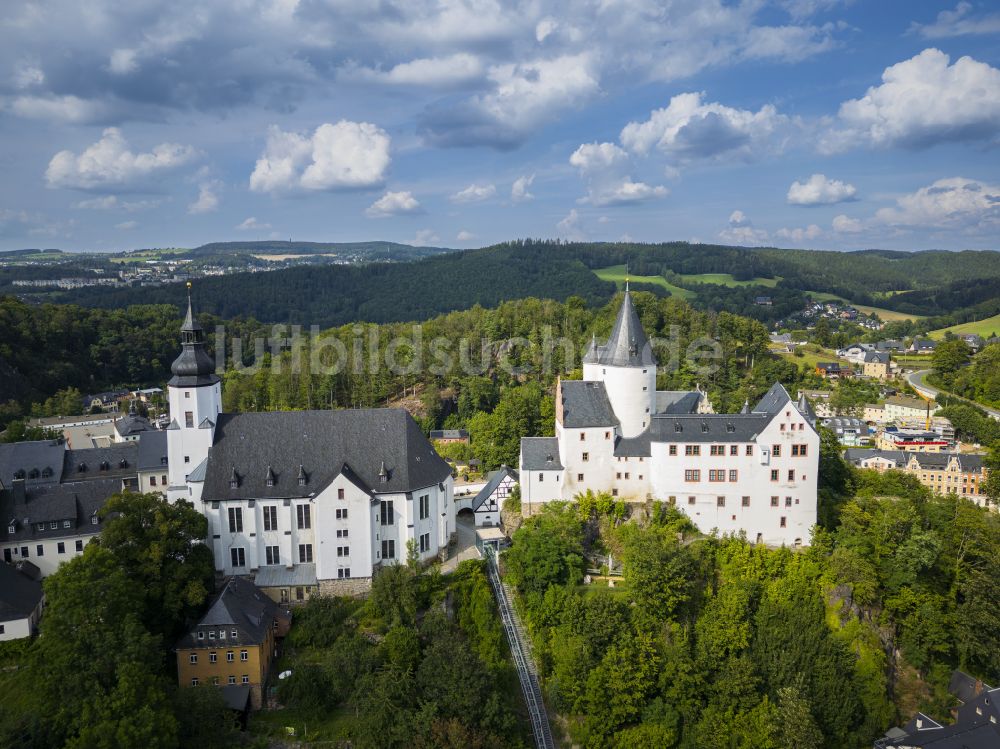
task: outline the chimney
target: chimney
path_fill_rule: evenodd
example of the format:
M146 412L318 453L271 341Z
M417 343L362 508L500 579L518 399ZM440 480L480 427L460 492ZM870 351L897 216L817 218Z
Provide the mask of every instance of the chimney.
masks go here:
M15 506L23 506L26 502L25 483L25 479L13 479L11 485L11 491Z

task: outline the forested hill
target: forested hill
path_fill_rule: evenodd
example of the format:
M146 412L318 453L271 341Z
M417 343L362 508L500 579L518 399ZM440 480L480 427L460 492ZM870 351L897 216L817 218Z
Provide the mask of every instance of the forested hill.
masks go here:
M373 259L413 259L454 251L448 248L429 246L415 246L385 241L343 242L327 243L313 242L265 240L267 241L237 241L215 242L202 245L187 252L182 256L197 257L236 254L280 254L284 255L347 254L369 256Z
M250 317L271 323L288 323L332 327L356 321L377 322L420 321L442 313L479 306L494 307L503 301L531 297L564 300L576 294L592 305L607 302L615 292L615 284L598 279L584 264L560 246L511 246L445 254L408 263L355 266L308 266L263 273L245 273L201 279L195 284L199 310L225 318ZM91 287L66 293L58 300L95 307L121 308L134 304L180 303L185 296L181 283L159 287L110 289Z
M377 322L420 320L444 312L531 296L563 300L574 293L592 303L608 301L615 288L593 275L594 270L626 264L634 275L664 277L673 284L697 289L695 305L760 316L753 303L755 293L769 295L776 299L772 314L787 314L776 307L801 308L804 290L834 293L854 302L925 315L946 315L976 305L976 316L994 314L993 306L1000 305L1000 252L838 252L696 245L681 242L658 244L567 243L525 240L474 250L441 254L405 263L359 266L302 267L257 274L240 274L198 281L199 299L205 310L224 317L249 316L269 322L292 322L333 326L357 320ZM100 307L121 307L137 303L176 303L184 296L178 287L115 289L88 288L65 293L58 300ZM769 286L725 287L691 280L692 275L729 273L736 282L765 283ZM282 243L261 243L276 251Z

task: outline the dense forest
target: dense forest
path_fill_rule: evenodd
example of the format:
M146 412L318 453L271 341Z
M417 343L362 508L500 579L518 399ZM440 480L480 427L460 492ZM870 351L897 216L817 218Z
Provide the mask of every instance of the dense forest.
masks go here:
M953 496L934 496L911 476L850 470L827 439L823 467L826 493L840 498L807 550L769 549L736 537L706 537L698 534L685 515L662 503L629 510L606 496L581 496L576 504L549 506L518 529L504 563L529 623L545 691L572 743L589 747L744 747L758 749L812 749L868 746L890 726L906 720L918 709L943 717L952 704L946 686L956 666L995 685L1000 672L1000 515ZM622 575L612 589L601 579L582 586L585 569L601 564L607 573L608 557L621 561Z

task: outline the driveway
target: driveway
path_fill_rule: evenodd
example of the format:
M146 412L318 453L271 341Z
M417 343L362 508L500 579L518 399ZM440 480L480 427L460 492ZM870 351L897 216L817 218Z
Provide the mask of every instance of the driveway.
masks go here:
M466 513L456 515L456 545L451 551L451 556L441 566L441 572L446 574L454 571L461 562L470 559L482 559L481 555L475 544L476 536L474 524L474 518Z

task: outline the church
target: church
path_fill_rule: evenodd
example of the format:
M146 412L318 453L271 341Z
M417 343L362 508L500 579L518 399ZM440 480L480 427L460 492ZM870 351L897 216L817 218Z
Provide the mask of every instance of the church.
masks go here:
M223 414L221 383L205 344L204 331L194 318L190 300L181 331L182 351L171 367L168 398L171 421L167 429L168 501L188 500L208 518L208 538L219 574L250 576L258 586L279 602L303 600L315 593L344 595L365 592L379 567L406 561L410 546L422 562L444 555L456 526L451 467L439 456L410 415L401 408Z
M754 407L747 402L738 414L716 414L704 391L656 391L657 362L627 289L611 335L604 346L593 341L583 359L583 381L559 380L555 397L555 436L522 438L519 470L523 511L530 513L550 501L569 500L588 490L604 492L631 502L663 501L679 508L704 532L745 533L749 540L763 544L796 546L808 544L817 516L817 487L820 439L815 427L816 416L803 396L796 403L780 383L776 383Z

